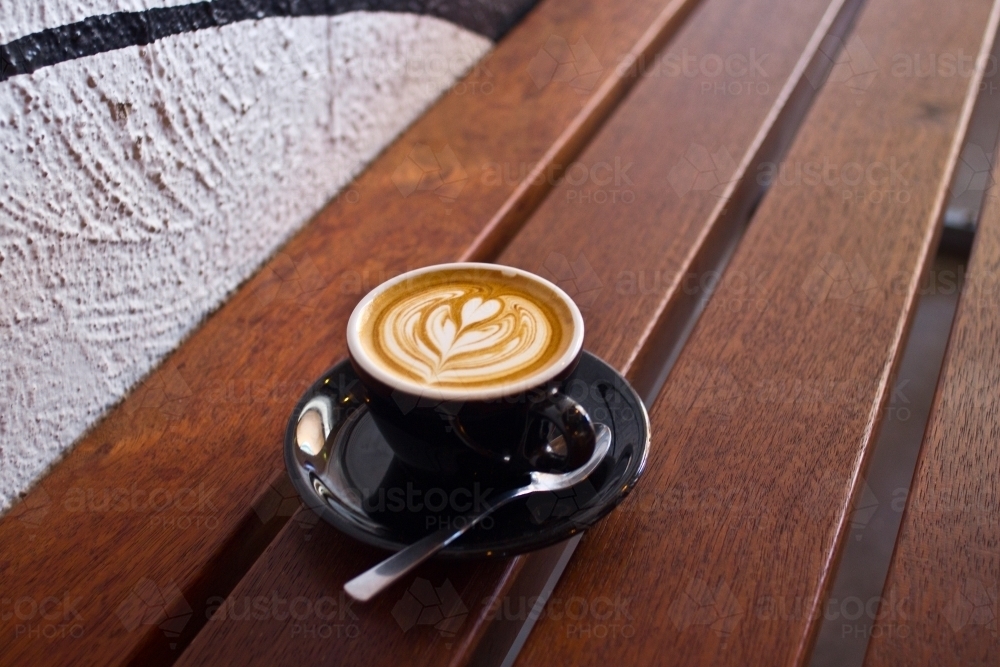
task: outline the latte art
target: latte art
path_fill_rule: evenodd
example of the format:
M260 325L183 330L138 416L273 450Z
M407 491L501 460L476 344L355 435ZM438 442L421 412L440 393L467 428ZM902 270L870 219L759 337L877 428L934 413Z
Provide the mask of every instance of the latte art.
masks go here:
M538 305L519 295L490 295L486 289L472 285L445 287L420 293L401 300L388 309L377 324L376 337L388 357L398 362L423 383L434 385L477 384L523 374L549 356L554 336L553 324Z
M542 372L568 350L572 318L565 304L526 279L510 278L499 280L489 273L464 271L455 275L438 275L417 284L405 283L392 287L375 299L359 333L369 355L386 372L430 388L484 388L520 381Z

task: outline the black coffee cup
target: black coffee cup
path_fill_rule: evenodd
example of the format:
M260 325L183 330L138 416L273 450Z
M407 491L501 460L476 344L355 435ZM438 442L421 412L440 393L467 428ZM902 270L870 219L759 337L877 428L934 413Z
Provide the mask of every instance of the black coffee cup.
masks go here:
M556 471L577 468L589 459L595 446L595 428L583 406L562 392L561 383L575 370L582 352L583 319L573 300L554 284L529 272L505 266L477 263L456 263L431 266L406 273L381 284L362 299L350 318L347 335L350 360L366 390L367 403L375 423L401 463L413 471L435 479L465 479L519 475L532 470ZM520 378L470 388L442 385L392 372L363 341L362 328L369 318L376 317L380 297L390 291L395 295L418 291L431 280L435 287L476 284L529 286L536 296L560 311L561 348L537 369ZM504 299L472 296L464 303L485 308ZM442 312L459 313L458 320L467 313L461 295ZM446 324L456 337L464 331L462 322ZM472 326L467 335L481 336ZM485 331L496 331L500 328L483 325ZM483 363L494 361L487 356Z

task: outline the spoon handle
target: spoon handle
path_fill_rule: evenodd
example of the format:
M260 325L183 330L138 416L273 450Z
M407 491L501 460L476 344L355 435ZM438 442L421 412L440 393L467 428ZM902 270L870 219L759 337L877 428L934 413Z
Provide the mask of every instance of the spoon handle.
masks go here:
M530 486L503 493L491 501L486 501L483 511L470 517L459 527L444 527L430 534L400 551L346 583L343 589L353 598L362 602L367 601L461 536L493 511L530 490Z

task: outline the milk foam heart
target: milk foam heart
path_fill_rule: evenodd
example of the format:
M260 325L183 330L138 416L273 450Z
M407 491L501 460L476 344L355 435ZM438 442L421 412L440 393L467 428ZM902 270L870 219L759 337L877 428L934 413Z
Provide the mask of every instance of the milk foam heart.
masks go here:
M358 334L367 358L385 373L424 387L478 389L519 382L542 374L567 353L573 339L574 319L567 297L545 286L540 281L517 274L506 275L495 269L464 269L434 271L391 286L368 303Z

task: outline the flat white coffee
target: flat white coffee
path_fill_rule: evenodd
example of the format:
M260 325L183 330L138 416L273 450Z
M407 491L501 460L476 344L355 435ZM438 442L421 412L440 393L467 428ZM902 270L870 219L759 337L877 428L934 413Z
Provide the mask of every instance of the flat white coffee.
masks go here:
M420 387L476 390L507 386L541 376L554 364L562 360L574 342L574 318L566 297L544 281L512 272L504 273L495 268L445 268L421 274L388 287L365 306L358 328L358 339L368 359L384 373Z

